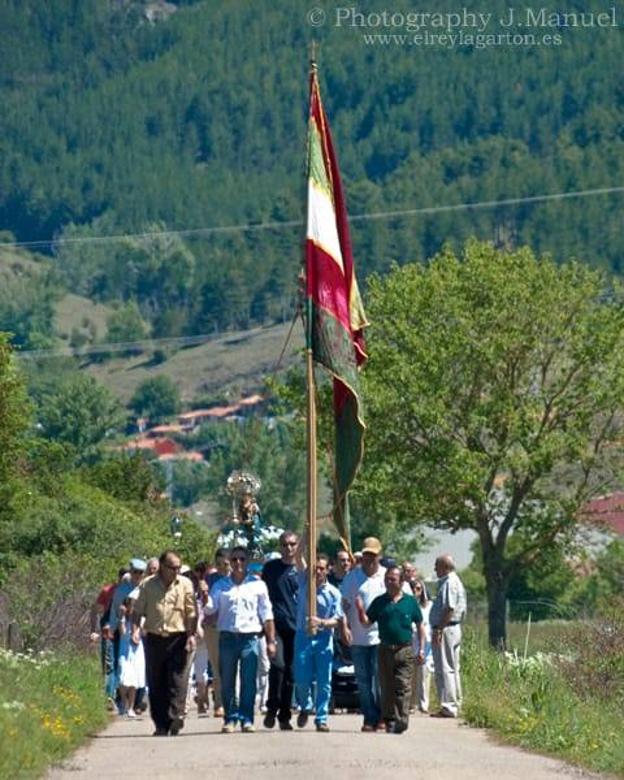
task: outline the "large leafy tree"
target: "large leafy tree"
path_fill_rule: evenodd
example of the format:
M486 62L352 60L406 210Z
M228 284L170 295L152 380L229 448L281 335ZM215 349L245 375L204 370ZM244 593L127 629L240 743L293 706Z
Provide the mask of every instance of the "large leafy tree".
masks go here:
M129 403L130 408L140 415L145 415L153 422L157 422L178 412L180 407L180 392L178 387L172 379L164 375L158 375L142 381L137 388Z
M124 422L123 409L107 388L88 375L76 373L62 380L52 392L42 397L37 414L42 433L47 438L56 440L70 445L76 453L76 462L88 461L98 454L100 445L106 436Z
M450 530L473 529L479 536L489 609L489 635L492 645L503 645L506 637L505 604L511 579L523 567L531 566L555 546L573 543L579 508L587 498L617 482L624 397L624 315L618 287L607 287L600 274L575 263L558 265L548 258L537 259L528 248L505 253L484 242L468 241L460 258L447 249L426 265L407 265L371 282L368 301L371 357L365 376L369 428L366 467L360 483L360 495L377 513L391 513L406 527L423 523Z
M131 301L116 309L107 319L107 327L106 340L110 342L130 342L139 341L145 338L146 334L146 327L139 310L135 302Z

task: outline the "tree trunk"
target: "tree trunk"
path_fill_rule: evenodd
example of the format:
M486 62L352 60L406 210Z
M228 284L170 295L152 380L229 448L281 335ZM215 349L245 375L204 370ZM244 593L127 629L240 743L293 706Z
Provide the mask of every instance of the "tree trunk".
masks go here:
M508 587L508 578L503 571L501 566L492 565L490 566L486 563L484 567L484 572L486 580L488 603L488 622L489 642L491 646L499 650L504 650L506 646L506 606Z

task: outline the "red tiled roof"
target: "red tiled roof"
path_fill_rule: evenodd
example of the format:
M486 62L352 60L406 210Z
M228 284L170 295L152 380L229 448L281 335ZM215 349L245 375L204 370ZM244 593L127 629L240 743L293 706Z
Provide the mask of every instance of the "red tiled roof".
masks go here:
M236 413L243 407L258 404L264 400L263 396L257 394L241 399L239 402L225 406L217 406L205 409L198 409L178 415L178 419L180 423L189 422L202 419L216 418L220 419Z
M140 439L136 439L128 442L124 445L124 449L152 449L157 455L170 454L176 453L179 449L178 445L173 440L166 438L144 438Z
M163 424L153 427L146 431L146 435L147 435L153 438L153 435L168 433L181 433L182 429L181 425L177 424Z
M181 451L183 452L171 453L166 453L160 456L159 455L159 460L183 460L195 462L200 462L204 460L203 453L196 451Z
M154 439L143 438L141 439L134 439L126 443L123 447L125 449L154 449L156 442Z
M241 406L254 405L259 403L264 400L263 396L259 395L260 394L256 394L245 398L241 399L238 405L239 407Z
M232 413L239 407L235 406L226 406L224 407L213 407L209 409L202 409L196 410L179 415L178 419L180 423L214 417L220 418Z

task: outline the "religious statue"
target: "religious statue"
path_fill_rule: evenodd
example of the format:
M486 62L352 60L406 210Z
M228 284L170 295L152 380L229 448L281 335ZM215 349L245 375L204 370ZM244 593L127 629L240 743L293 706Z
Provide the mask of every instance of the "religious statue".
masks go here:
M256 500L256 495L261 487L261 481L255 476L247 472L234 471L227 479L226 490L232 497L232 518L228 526L233 526L245 540L250 558L261 558L263 553L262 546L262 533L264 529L259 506ZM224 531L230 530L225 527Z

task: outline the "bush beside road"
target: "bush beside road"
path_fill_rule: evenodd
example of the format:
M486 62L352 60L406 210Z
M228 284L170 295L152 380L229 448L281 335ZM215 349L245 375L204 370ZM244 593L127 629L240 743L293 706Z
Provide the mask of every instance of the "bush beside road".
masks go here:
M622 729L621 701L624 694L624 604L621 600L609 612L590 621L560 622L555 626L539 627L539 644L551 652L538 651L526 656L517 646L512 653L500 654L485 646L482 633L467 628L462 670L465 700L462 715L470 725L491 729L505 741L528 749L557 757L592 770L624 776L624 733ZM510 632L519 636L521 630Z
M66 757L92 734L105 726L108 720L98 664L95 655L36 653L18 654L0 649L0 778L16 778L23 779L40 777L48 766Z

